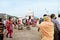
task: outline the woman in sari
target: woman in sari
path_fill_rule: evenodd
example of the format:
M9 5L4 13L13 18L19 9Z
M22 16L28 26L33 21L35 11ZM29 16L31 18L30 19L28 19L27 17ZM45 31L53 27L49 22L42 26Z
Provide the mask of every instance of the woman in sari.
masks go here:
M45 16L44 19L44 20L40 25L40 34L42 35L42 39L40 40L54 40L54 25L51 21L49 16Z

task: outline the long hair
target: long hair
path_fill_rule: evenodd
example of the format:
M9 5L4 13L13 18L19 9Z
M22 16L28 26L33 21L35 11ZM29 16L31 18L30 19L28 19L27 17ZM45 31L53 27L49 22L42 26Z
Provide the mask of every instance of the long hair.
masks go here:
M11 18L13 17L9 17L9 21Z

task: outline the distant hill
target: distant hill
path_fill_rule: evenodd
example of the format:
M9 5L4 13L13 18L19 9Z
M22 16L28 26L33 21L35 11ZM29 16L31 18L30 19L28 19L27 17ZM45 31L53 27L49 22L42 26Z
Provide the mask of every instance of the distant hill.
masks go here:
M8 19L9 16L10 17L14 17L16 16L12 16L4 13L0 13L0 17L2 18L6 18L6 14Z

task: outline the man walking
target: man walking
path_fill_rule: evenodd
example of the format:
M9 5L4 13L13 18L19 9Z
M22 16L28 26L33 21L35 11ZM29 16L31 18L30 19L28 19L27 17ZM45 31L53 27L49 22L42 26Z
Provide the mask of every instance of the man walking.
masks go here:
M0 18L0 40L3 40L4 34L3 36L4 25L2 21L2 18Z

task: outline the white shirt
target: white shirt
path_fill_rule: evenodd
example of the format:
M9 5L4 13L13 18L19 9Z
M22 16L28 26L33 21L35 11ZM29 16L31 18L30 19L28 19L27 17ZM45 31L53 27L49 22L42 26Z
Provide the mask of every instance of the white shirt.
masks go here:
M59 24L58 27L59 25L59 31L60 29L60 17L58 17L57 20Z
M6 20L3 21L4 26L6 26Z
M60 18L57 18L57 20L59 23L60 25Z

